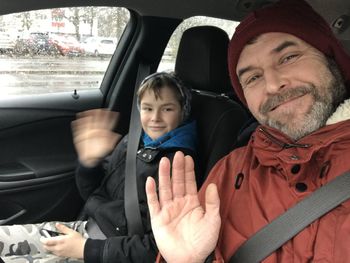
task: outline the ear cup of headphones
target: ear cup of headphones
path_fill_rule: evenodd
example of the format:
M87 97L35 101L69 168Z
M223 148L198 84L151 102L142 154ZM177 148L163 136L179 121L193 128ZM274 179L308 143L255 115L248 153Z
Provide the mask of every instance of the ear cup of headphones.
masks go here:
M190 90L181 83L183 82L179 82L178 88L181 89L182 92L181 92L183 99L183 103L182 107L183 113L183 121L187 121L190 116L191 110L191 103L192 95Z

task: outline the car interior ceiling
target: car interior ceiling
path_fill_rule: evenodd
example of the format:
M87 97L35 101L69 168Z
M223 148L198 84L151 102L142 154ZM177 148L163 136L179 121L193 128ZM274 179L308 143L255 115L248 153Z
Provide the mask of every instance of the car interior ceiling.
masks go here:
M215 17L239 21L249 12L264 5L279 1L277 0L222 0L213 2L209 1L194 0L188 1L151 0L147 1L139 0L121 0L117 1L111 0L54 0L41 2L34 0L20 1L22 0L3 0L0 12L2 14L43 8L43 3L45 8L80 6L119 6L134 10L143 16L169 17L183 19L193 16L199 15ZM342 13L347 14L350 5L349 1L343 0L307 0L315 9L325 16L326 20L330 21L338 16Z
M214 17L239 21L249 12L259 7L278 1L279 0L222 0L213 2L209 1L194 0L190 1L175 1L163 0L165 1L153 0L146 1L140 0L122 0L118 1L110 0L91 0L87 1L79 0L54 0L41 2L34 0L20 1L22 0L3 0L1 5L0 14L5 14L44 8L66 7L75 6L118 6L127 8L134 11L142 16L166 17L171 18L184 19L194 16L205 16ZM342 0L307 0L328 22L333 28L337 36L344 44L349 51L350 49L350 18L349 20L350 1Z

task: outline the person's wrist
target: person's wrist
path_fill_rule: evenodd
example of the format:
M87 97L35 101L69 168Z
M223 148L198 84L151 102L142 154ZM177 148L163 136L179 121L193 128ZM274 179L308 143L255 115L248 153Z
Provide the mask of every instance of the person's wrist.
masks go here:
M81 247L81 252L80 250L78 259L82 259L83 261L84 257L84 253L85 245L87 239L85 238L83 238L81 242L80 249Z

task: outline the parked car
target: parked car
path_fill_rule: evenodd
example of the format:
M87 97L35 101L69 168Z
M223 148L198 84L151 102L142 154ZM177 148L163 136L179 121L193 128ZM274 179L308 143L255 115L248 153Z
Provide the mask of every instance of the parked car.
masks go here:
M9 54L9 53L13 52L14 46L15 48L15 43L14 39L10 36L10 34L4 32L0 32L0 51L1 53L5 53Z
M88 37L82 44L82 48L83 46L86 55L103 56L111 56L114 52L116 48L117 44L117 39L115 38L94 37L93 37Z
M32 56L35 55L55 55L59 54L59 52L55 44L51 38L50 37L48 33L38 32L32 32L26 37L21 37L23 38L18 37L15 46L15 53L18 55L26 55L28 54Z
M39 54L49 54L49 55L53 54L57 54L58 52L56 45L50 37L48 33L35 32L31 32L33 33L30 33L29 43L30 47L32 53Z
M84 49L76 38L72 36L62 35L52 35L52 41L60 53L65 56L67 55L70 56L80 56L80 55L84 54Z

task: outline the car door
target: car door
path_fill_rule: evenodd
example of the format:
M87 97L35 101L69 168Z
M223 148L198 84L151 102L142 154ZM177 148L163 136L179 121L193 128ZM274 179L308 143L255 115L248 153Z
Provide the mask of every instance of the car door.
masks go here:
M77 163L77 156L73 144L70 126L77 112L107 106L106 102L113 92L113 84L115 73L122 55L117 50L115 56L102 59L84 56L83 51L79 53L65 54L43 50L39 52L29 52L27 39L31 32L42 32L50 36L69 36L80 41L89 34L102 34L120 39L122 34L130 19L129 11L124 8L94 7L94 16L90 25L84 19L92 7L71 7L67 8L54 8L4 15L1 20L4 25L2 29L11 35L14 45L12 49L2 53L0 57L0 77L2 81L0 96L0 223L15 223L38 222L46 220L74 220L81 210L83 202L80 198L75 185L74 173ZM102 16L120 16L118 28L111 19L103 20L112 22L101 27ZM72 19L78 10L83 15L74 17L80 19L80 32L77 32ZM55 45L54 37L50 37L50 44ZM30 17L27 25L22 23ZM100 23L98 29L95 23ZM119 50L123 50L122 44Z

